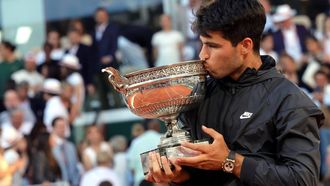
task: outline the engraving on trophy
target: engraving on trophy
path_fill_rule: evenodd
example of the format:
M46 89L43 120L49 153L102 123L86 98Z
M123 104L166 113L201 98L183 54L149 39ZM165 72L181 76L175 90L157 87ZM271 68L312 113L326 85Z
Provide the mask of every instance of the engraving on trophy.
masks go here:
M201 60L196 60L194 61L187 61L165 66L151 68L135 72L122 76L120 74L116 69L109 67L101 70L103 72L107 72L109 75L108 80L114 87L118 91L123 95L127 107L135 114L144 118L158 118L165 122L167 130L164 136L162 136L158 148L153 150L169 157L180 157L191 156L195 153L182 149L179 144L185 141L192 142L189 132L181 129L180 128L177 123L177 118L181 112L187 111L195 106L204 98L205 90L206 73ZM141 154L141 159L145 175L148 168L148 158L147 156L149 151Z

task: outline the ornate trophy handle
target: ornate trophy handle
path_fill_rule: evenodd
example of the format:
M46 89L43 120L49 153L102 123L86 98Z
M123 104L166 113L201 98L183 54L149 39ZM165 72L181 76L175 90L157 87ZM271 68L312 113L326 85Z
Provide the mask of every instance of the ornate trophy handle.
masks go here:
M106 67L108 68L102 69L102 72L107 72L109 74L108 78L109 82L113 85L114 89L119 92L125 94L127 90L128 82L127 78L124 77L120 75L119 71L114 68L110 67Z

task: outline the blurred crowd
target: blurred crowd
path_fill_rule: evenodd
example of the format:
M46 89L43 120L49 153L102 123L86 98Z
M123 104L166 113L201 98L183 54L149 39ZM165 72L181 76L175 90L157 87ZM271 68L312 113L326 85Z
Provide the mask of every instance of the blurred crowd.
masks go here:
M54 29L48 29L46 41L39 49L32 49L25 54L17 55L16 46L8 41L1 41L0 47L0 185L48 185L55 183L62 185L107 185L124 186L153 185L144 180L139 154L157 147L160 136L159 121L153 120L133 125L131 139L119 134L106 141L101 125L93 123L87 126L80 141L75 141L74 132L74 120L84 112L103 110L124 107L124 102L108 82L107 75L102 73L101 69L111 66L117 69L123 74L150 67L172 64L180 61L197 59L200 46L199 37L190 29L194 15L200 4L200 0L190 0L187 4L176 7L178 17L174 20L170 15L164 14L159 16L160 30L155 32L146 26L121 25L111 21L111 16L105 8L98 8L94 15L95 23L93 32L87 32L82 20L71 20L65 35ZM260 45L261 55L270 55L276 60L278 69L290 80L302 89L325 113L326 119L321 129L321 175L320 180L326 182L330 179L330 38L330 18L328 4L311 16L303 15L288 4L273 4L267 0L259 0L264 5L267 16L267 21Z

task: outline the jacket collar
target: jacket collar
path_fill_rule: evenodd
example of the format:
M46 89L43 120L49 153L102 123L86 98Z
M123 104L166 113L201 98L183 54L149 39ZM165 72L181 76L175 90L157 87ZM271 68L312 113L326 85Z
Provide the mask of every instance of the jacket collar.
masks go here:
M229 77L226 77L222 79L217 80L218 83L223 86L228 88L237 87L244 87L264 81L271 78L278 77L282 77L282 75L276 70L275 65L276 65L275 61L272 57L268 56L261 56L262 63L261 67L257 70L253 68L247 68L243 73L238 80L234 80Z

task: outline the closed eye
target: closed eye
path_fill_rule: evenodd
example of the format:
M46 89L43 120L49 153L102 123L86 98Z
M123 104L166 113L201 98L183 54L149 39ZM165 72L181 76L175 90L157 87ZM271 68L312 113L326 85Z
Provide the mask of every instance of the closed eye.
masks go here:
M207 47L212 48L219 48L222 46L220 45L215 43L211 43L207 42L205 43L204 43Z

